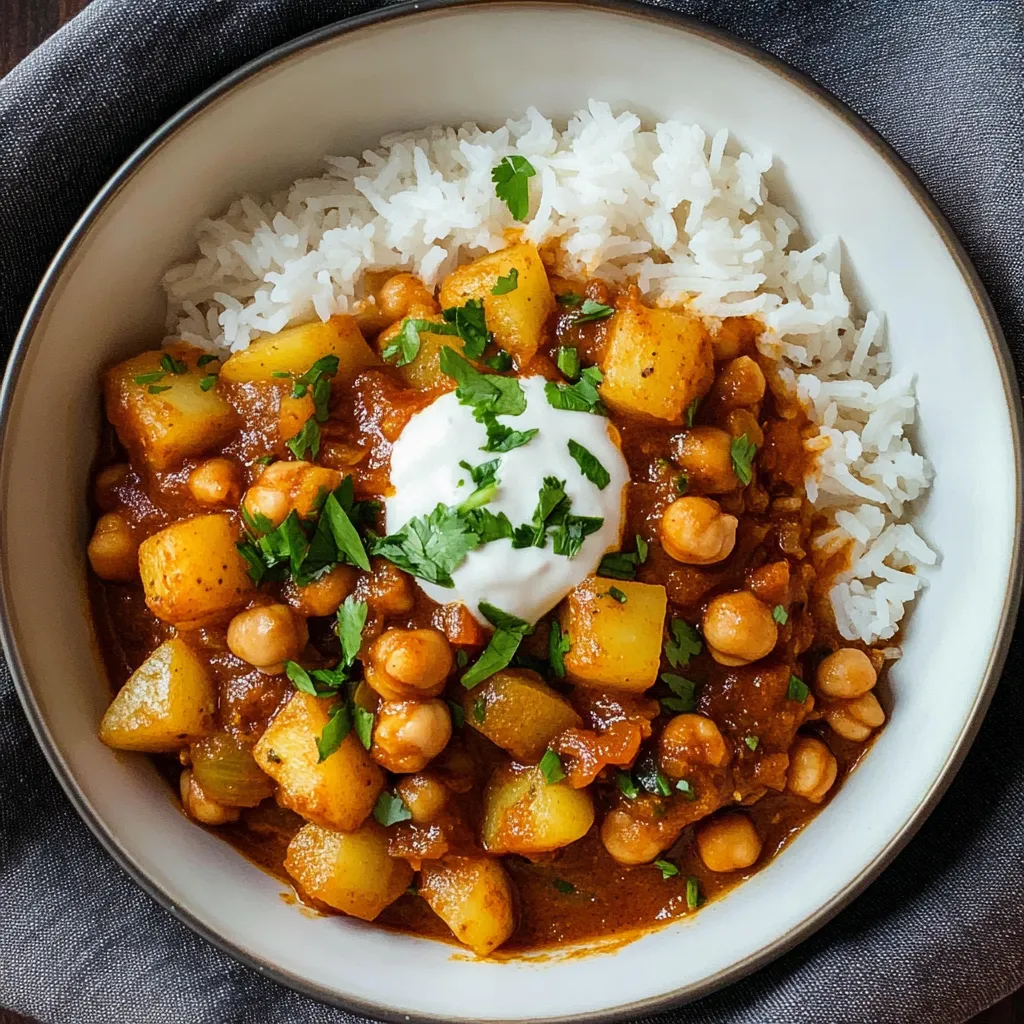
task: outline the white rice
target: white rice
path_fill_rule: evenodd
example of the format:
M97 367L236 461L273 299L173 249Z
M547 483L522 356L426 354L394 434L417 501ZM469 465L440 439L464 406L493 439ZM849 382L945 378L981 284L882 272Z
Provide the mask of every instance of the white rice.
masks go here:
M852 564L836 581L830 596L842 636L872 642L894 636L906 605L924 583L918 572L937 558L903 516L929 484L930 469L903 434L916 415L912 376L906 369L890 377L882 319L872 312L860 320L842 289L839 238L828 237L803 250L793 244L799 225L789 213L769 201L762 177L772 164L770 152L728 154L725 130L710 138L699 126L669 120L648 131L633 113L614 114L608 104L592 101L561 130L534 109L493 131L471 124L385 137L377 149L356 157L328 157L324 176L302 180L263 204L247 196L232 204L224 216L197 226L198 260L170 269L165 278L170 334L209 349L244 349L254 337L351 309L363 298L363 272L401 267L434 284L460 263L506 245L505 230L521 226L525 240L540 244L559 239L563 273L603 277L612 282L635 280L649 297L663 305L684 303L708 318L755 314L767 325L761 348L783 360L782 378L802 397L820 433L819 471L806 483L810 500L829 513L833 527L814 542L825 553L852 542ZM504 155L525 155L538 173L530 182L530 217L519 226L495 195L490 172Z

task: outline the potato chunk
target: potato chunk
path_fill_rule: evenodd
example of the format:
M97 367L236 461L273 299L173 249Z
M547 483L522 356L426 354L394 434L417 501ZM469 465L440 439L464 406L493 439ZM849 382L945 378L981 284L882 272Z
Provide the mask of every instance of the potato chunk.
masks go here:
M454 380L441 371L439 360L442 347L451 346L458 352L462 352L463 344L460 339L451 335L435 334L424 328L418 331L420 346L415 358L410 362L397 368L397 372L407 386L421 390L450 389L454 384ZM413 306L408 315L395 322L378 336L377 344L382 354L401 331L408 318L440 324L444 323L443 317L427 307Z
M295 835L288 846L284 866L307 894L346 914L368 921L374 920L386 906L402 895L411 882L414 873L408 862L388 856L388 839L383 829L374 822L369 822L354 831L342 833L308 823Z
M443 308L464 305L470 298L483 301L487 327L494 334L495 342L513 357L518 367L522 368L532 359L538 348L546 319L554 311L555 305L545 268L536 247L530 244L518 244L483 257L452 272L441 285L440 300ZM508 277L514 269L517 275L514 289L499 295L492 294L499 277Z
M320 763L317 742L329 718L330 701L297 691L277 714L252 751L263 771L279 784L278 801L315 824L344 831L356 830L371 812L384 784L382 772L363 747L354 731L350 732L336 751Z
M616 314L609 320L606 345L600 365L605 377L600 389L601 396L612 409L636 416L682 424L688 406L707 392L713 382L713 361L711 344L702 323L696 318L681 312L646 307L634 297L628 296L619 302Z
M106 413L125 447L152 470L160 471L175 467L186 458L202 454L221 445L238 425L237 412L213 388L204 391L200 383L217 365L211 363L198 368L197 361L204 353L195 347L179 344L163 349L142 353L107 370L103 376ZM183 373L169 372L160 365L170 357L179 368L183 363L186 369Z
M479 686L463 695L465 722L522 762L535 763L540 760L553 737L567 727L580 725L581 719L568 702L547 685L538 674L529 670L511 669L498 672Z
M104 715L99 728L99 737L103 743L116 749L157 753L174 751L213 732L216 697L211 676L206 666L182 639L174 638L162 643L131 676L118 693Z
M562 628L569 635L571 647L565 658L567 678L578 685L593 688L641 693L655 683L659 670L667 600L664 586L591 577L579 584L567 597L561 616ZM627 596L622 604L608 593L613 586Z
M513 886L508 874L496 858L450 857L442 861L425 861L420 873L419 892L431 908L448 926L457 939L479 955L486 956L508 939L515 927L515 903Z
M336 355L340 361L335 381L349 382L363 370L380 362L361 334L354 318L346 315L335 315L325 322L319 321L285 329L276 334L254 340L247 348L235 353L225 362L220 374L221 379L234 382L272 381L275 373L304 374L321 356Z
M552 851L568 845L585 835L595 820L592 798L585 789L573 789L564 781L548 785L539 767L523 768L508 766L496 770L488 783L484 798L483 819L481 829L483 847L493 853L513 853L528 856Z
M197 516L165 528L143 542L139 549L139 565L147 606L157 617L181 627L196 627L224 620L246 603L254 585L247 571L246 564L236 547L237 535L230 516L224 513Z

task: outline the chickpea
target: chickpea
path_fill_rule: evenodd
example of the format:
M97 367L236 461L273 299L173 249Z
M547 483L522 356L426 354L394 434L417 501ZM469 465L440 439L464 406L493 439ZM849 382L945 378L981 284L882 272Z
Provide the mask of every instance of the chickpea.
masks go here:
M738 521L736 517L723 513L719 504L712 499L697 497L682 497L671 503L663 514L660 526L660 537L663 548L675 560L685 564L698 565L709 565L723 560L733 551Z
M131 467L126 463L118 463L106 467L97 472L94 481L94 496L97 506L104 511L114 511L118 506L118 500L116 492L127 480Z
M762 842L749 818L741 812L727 812L704 822L697 830L696 839L699 854L706 867L714 872L729 872L744 869L753 865L761 854Z
M634 818L623 809L614 809L605 816L600 829L601 840L607 852L618 862L625 865L636 865L650 863L672 842L653 823Z
M734 490L740 486L734 470L731 451L732 438L728 432L715 427L700 426L689 429L675 440L675 461L686 474L691 491L708 494L721 494Z
M851 699L859 697L870 691L877 683L877 674L869 657L861 650L854 648L842 648L827 656L818 666L816 678L818 692L823 696L832 699Z
M760 366L750 356L742 355L727 362L717 375L712 396L721 411L755 406L763 399L766 387L766 381Z
M417 825L425 825L434 822L442 813L448 797L448 788L438 779L431 774L419 773L402 779L396 786L396 792L401 797L411 814L413 823Z
M346 565L335 565L326 573L306 586L299 586L290 581L284 589L283 595L288 604L302 615L309 617L320 617L333 615L346 598L354 591L357 579L357 571L354 567Z
M206 825L216 826L237 821L241 814L238 808L225 806L209 798L196 781L191 770L187 769L181 773L179 782L182 805L186 813L196 821Z
M714 721L700 714L685 713L674 716L666 725L659 740L659 760L662 770L669 776L679 779L686 777L695 766L723 767L730 759L730 752L720 730Z
M308 632L304 619L285 604L272 604L247 609L235 615L229 624L227 632L227 646L235 656L268 674L278 674L284 670L284 662L298 658L308 642Z
M425 312L438 312L438 307L432 292L414 275L407 273L400 273L391 277L382 285L377 294L377 304L382 314L390 321L396 321L408 316L414 307L425 307Z
M787 790L815 804L821 803L836 780L837 774L837 762L835 757L824 743L816 738L805 736L798 736L789 751L790 760L787 778Z
M205 505L235 505L241 496L242 485L240 469L232 460L225 458L211 458L200 463L191 473L188 480L189 491L194 499Z
M250 516L265 516L274 527L281 524L293 508L303 518L311 516L322 499L323 494L335 490L342 480L342 474L335 470L301 461L279 461L267 466L245 494L243 505Z
M885 714L874 693L868 692L852 700L836 702L824 710L824 718L835 733L846 739L857 742L863 742L869 737L873 729L880 727L885 722Z
M715 597L708 605L703 618L703 632L709 652L716 661L727 666L747 665L764 657L772 651L777 641L778 629L770 608L748 591L739 591Z
M763 448L765 439L764 433L755 416L747 409L736 409L729 412L726 417L726 428L731 437L738 438L745 435L752 444L759 449Z
M382 617L405 615L413 609L415 602L415 587L410 576L383 558L376 557L371 559L371 574L360 579L359 596L365 600L372 614Z
M365 663L366 682L386 700L397 701L435 697L444 689L445 681L453 666L451 648L444 634L434 629L395 629L386 630L373 644Z
M449 709L442 700L424 701L384 701L377 710L371 754L378 763L391 772L400 773L419 772L445 748L451 736L452 727Z
M124 517L117 513L106 513L98 519L87 548L87 553L92 569L101 579L118 582L129 582L138 576L138 543L135 539L131 527Z

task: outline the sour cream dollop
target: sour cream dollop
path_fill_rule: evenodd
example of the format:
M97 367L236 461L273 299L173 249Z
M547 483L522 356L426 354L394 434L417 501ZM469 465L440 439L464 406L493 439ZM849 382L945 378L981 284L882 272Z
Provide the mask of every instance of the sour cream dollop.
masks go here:
M511 540L504 537L471 550L451 573L455 588L446 588L421 580L416 580L430 598L441 604L461 601L482 624L487 621L478 609L482 600L532 624L596 569L604 553L620 547L628 466L612 436L609 422L604 416L553 408L545 396L543 376L520 378L527 409L518 416L497 416L498 422L519 431L539 430L528 443L503 454L482 451L487 441L486 428L474 418L473 409L460 403L454 392L445 394L411 418L393 447L391 462L392 494L385 502L387 532L394 533L415 517L430 515L437 505L458 506L476 489L462 461L474 467L497 458L497 492L485 507L495 514L504 513L514 527L531 523L546 476L562 480L574 515L604 518L602 526L587 538L574 558L555 554L550 534L544 547L513 548ZM610 482L602 489L586 477L568 449L570 439L589 451L609 473Z

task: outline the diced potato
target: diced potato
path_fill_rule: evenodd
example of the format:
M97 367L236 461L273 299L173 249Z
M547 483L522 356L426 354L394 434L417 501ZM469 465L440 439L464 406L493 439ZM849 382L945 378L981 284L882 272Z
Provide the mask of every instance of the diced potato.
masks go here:
M609 320L605 350L600 365L605 377L600 387L601 396L612 409L641 417L682 424L688 405L708 392L713 380L713 361L711 344L703 325L697 318L681 312L648 308L633 297L628 297L619 303L617 313Z
M216 696L211 676L206 666L182 639L173 638L160 645L132 675L118 693L104 715L99 728L99 737L105 744L116 749L155 753L175 751L213 732Z
M254 748L254 757L261 768L279 784L278 801L315 824L344 831L356 830L369 816L384 785L383 773L361 744L353 729L336 750L320 763L317 741L329 719L330 701L297 691L274 718Z
M408 387L425 390L450 389L454 384L453 379L441 371L439 360L441 350L447 345L462 353L463 344L460 339L451 335L434 334L425 329L417 331L421 346L416 356L410 363L398 367L398 373ZM379 335L376 343L382 354L402 329L407 317L401 317ZM428 307L414 306L409 312L409 318L433 323L444 324L443 317Z
M581 583L567 596L561 615L562 630L568 634L571 646L564 658L567 676L572 682L584 687L641 693L655 683L659 671L667 600L664 586L591 577ZM608 593L613 586L627 596L622 604Z
M284 867L307 894L349 915L368 921L374 920L382 910L405 892L413 878L414 871L407 862L388 856L388 839L383 829L371 820L353 832L341 833L308 823L294 836L287 849Z
M238 414L214 388L204 391L199 384L217 365L212 363L199 368L196 360L205 353L195 347L179 344L163 349L142 353L107 370L103 377L106 413L126 448L156 472L172 468L186 458L202 454L222 444L237 426ZM180 374L164 371L160 361L168 356L185 364L188 371Z
M508 766L496 770L489 781L484 798L483 820L481 828L483 848L493 853L512 853L528 856L552 851L571 844L587 833L594 821L594 806L587 789L573 789L564 781L548 785L539 767L523 768Z
M319 321L286 329L274 335L256 339L245 349L235 353L225 362L220 374L221 379L234 382L272 381L275 373L304 374L321 356L336 355L340 362L334 381L349 382L363 370L380 362L363 337L353 317L339 314L324 322Z
M282 441L286 441L298 434L305 424L315 413L315 407L311 396L308 392L305 396L298 398L287 395L281 398L279 409L278 424L279 436Z
M513 884L497 858L451 857L441 861L425 861L420 872L419 893L431 908L449 927L457 939L479 955L486 956L508 939L515 927L515 902Z
M522 762L535 763L540 760L553 737L566 728L579 725L582 721L570 704L543 681L538 674L529 670L511 669L497 672L482 684L463 695L465 722ZM478 707L483 709L483 720L479 721Z
M247 571L246 563L236 548L237 534L230 515L224 513L197 516L165 528L143 542L139 549L139 565L147 606L157 617L181 627L196 627L224 620L246 603L254 585Z
M487 327L494 335L496 344L510 354L520 368L530 362L539 346L545 321L556 308L544 265L535 246L528 244L517 244L479 259L452 272L441 285L440 300L443 308L464 305L470 298L483 301ZM491 294L499 277L508 277L513 268L517 273L516 288L501 295Z

